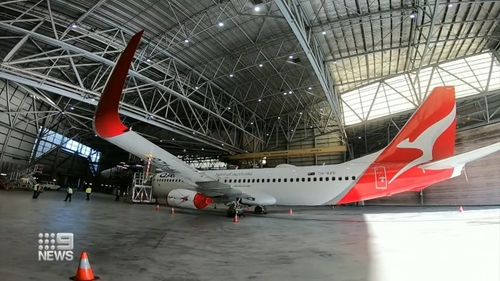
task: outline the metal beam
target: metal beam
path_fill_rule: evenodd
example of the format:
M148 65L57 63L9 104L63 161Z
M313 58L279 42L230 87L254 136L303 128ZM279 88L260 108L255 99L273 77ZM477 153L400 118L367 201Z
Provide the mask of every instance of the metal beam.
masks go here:
M121 114L143 122L151 124L160 128L168 130L188 138L196 139L198 141L221 150L223 150L231 153L238 152L244 152L244 150L230 145L231 144L225 144L224 146L215 144L215 142L222 143L218 140L204 140L209 136L201 136L198 134L191 134L167 124L169 120L163 120L159 119L155 120L147 119L144 115L146 114L139 114L141 109L125 105L125 107L120 109ZM70 98L76 101L97 106L98 101L94 99L89 99L82 97L79 93L71 91L62 87L58 87L43 83L17 75L11 74L4 71L0 71L0 78L5 79L28 86L46 91ZM190 127L185 129L191 131Z
M306 55L317 77L326 96L328 102L335 115L342 136L346 136L343 122L341 120L341 112L338 97L334 88L332 78L324 62L325 57L320 47L311 31L309 23L299 3L295 0L276 0L275 2L288 23L299 43Z

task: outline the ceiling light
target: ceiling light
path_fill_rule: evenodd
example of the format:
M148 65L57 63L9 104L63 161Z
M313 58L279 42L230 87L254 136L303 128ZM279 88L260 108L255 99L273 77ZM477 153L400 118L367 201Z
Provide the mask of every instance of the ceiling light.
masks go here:
M186 152L186 149L183 149L183 152Z
M234 74L230 74L229 77L232 77L230 78L234 77Z
M453 4L451 3L449 4L448 5L449 8L453 7Z
M150 62L151 62L151 58L150 60L149 58L145 61Z
M253 122L251 122L250 125L253 125Z
M189 39L185 39L184 42L185 43L189 43Z
M269 136L269 133L266 133L266 136Z
M294 92L290 90L288 93L288 94L292 94Z
M74 107L70 107L70 110L74 110Z
M175 141L175 138L172 138L172 141Z
M257 12L259 12L261 9L261 7L257 5L254 7L254 11Z
M358 136L358 139L362 139L362 137L360 136Z
M322 31L322 35L326 35L326 31Z
M312 90L312 87L308 87L308 90Z
M301 115L304 113L300 112L298 113Z
M72 30L73 29L79 28L78 27L77 23L73 23L71 26Z
M162 143L163 141L161 138L159 142Z
M259 98L258 101L259 102L261 102L263 100Z
M197 86L194 88L197 90L200 88Z
M277 119L280 120L282 118L278 116Z
M263 64L259 64L259 67L263 67Z
M224 25L224 23L223 22L219 22L218 25L219 27L223 27Z
M224 146L224 143L222 143L221 146Z
M409 17L413 19L414 18L416 17L416 14L414 13L410 14Z
M292 59L293 59L293 55L291 55L287 58Z
M202 151L204 151L204 148L201 148Z
M228 110L232 109L230 108L232 107L227 107Z
M282 93L286 96L287 94L287 92Z
M291 133L292 132L295 130L291 129Z

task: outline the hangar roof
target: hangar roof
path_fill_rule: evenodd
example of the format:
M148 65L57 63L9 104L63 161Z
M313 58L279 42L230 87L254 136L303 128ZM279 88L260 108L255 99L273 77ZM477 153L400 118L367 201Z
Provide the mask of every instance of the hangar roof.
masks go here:
M351 1L293 0L259 1L255 0L169 1L95 0L91 1L61 0L29 1L5 1L1 3L0 24L4 40L0 40L0 55L3 59L1 77L45 95L47 104L56 103L59 110L69 110L82 127L90 132L93 108L117 55L131 35L144 28L145 33L126 92L122 107L128 123L157 141L168 139L173 148L205 147L232 153L265 150L269 140L279 135L293 142L293 129L315 127L321 132L337 131L344 136L341 95L362 86L400 74L418 72L428 66L485 52L498 55L500 32L500 1L415 1L361 0ZM167 130L158 133L157 126Z

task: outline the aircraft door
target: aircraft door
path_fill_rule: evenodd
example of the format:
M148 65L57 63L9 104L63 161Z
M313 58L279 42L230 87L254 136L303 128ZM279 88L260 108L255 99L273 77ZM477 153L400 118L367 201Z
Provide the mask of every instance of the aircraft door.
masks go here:
M387 189L387 179L386 170L384 166L377 166L375 167L374 168L375 184L375 188L378 189L383 189L383 190Z

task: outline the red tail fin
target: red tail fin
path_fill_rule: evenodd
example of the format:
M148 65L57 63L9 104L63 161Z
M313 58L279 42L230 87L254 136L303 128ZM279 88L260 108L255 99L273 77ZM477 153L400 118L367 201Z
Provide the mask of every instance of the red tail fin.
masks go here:
M453 156L455 151L456 119L456 111L455 92L454 87L436 87L389 145L385 149L375 162L379 163L410 162L424 155L426 161L437 160Z
M454 155L455 147L456 121L456 111L455 92L453 87L436 87L389 145L378 155L376 159L367 169L363 175L358 181L340 201L339 204L354 202L387 196L409 190L420 190L436 182L449 178L453 171L431 172L425 172L420 169L412 169L419 165L431 161L447 158Z

